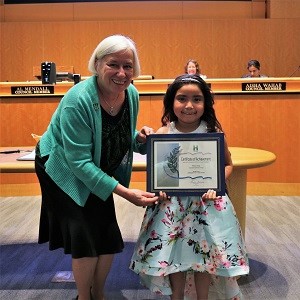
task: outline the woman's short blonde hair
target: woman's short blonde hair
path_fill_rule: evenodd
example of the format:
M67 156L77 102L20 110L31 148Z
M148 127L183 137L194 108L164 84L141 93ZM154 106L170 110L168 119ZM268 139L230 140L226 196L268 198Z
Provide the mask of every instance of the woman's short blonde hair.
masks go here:
M95 64L96 60L101 60L107 55L115 53L124 50L131 50L133 53L133 77L138 77L140 74L140 65L136 47L134 42L130 38L123 35L115 35L109 36L102 40L95 49L89 61L88 66L89 71L94 74L98 74L95 68Z

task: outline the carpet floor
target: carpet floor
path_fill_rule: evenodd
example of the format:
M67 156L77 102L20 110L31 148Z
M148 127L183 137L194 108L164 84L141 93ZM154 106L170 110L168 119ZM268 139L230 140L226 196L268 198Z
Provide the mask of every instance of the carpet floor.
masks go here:
M288 197L281 196L275 197L253 196L247 198L247 213L246 244L250 260L250 274L238 280L245 300L300 300L300 244L299 240L300 232L300 196ZM53 278L61 271L71 272L71 257L63 254L63 250L48 251L48 244L39 245L36 241L37 237L40 202L40 197L1 197L0 205L0 300L70 300L76 297L76 287L73 281L53 282ZM131 300L170 299L167 297L159 297L140 285L138 276L128 268L135 241L138 234L144 210L118 199L116 205L118 219L125 243L124 252L116 255L105 286L107 300Z

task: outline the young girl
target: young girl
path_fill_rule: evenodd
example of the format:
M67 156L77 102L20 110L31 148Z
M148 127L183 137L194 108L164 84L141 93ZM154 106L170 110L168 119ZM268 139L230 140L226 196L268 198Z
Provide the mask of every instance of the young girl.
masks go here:
M243 299L237 283L237 277L248 274L249 269L246 251L238 220L231 202L228 196L216 197L215 190L209 190L201 196L168 197L156 205L147 208L145 214L140 233L130 265L130 269L140 275L141 282L153 292L164 295L170 295L172 300L191 299L208 299L208 295L214 299ZM210 89L199 75L187 75L178 76L167 90L164 99L164 112L161 120L163 125L156 133L165 134L222 132L222 128L216 117L213 106L214 102ZM225 180L230 176L233 167L229 150L225 139Z

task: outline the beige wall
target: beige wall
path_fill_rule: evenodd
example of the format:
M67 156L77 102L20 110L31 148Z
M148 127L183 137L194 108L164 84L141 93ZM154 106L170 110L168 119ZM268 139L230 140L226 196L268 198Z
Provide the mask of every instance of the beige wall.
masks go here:
M33 66L39 66L42 61L54 61L57 65L74 66L75 72L88 77L87 62L93 50L100 40L109 34L122 33L133 38L139 50L143 74L150 74L158 78L172 78L183 72L183 67L187 59L194 58L198 60L204 73L211 78L239 77L246 72L246 62L253 58L260 60L263 72L271 76L281 77L288 76L299 66L300 56L300 43L299 39L300 23L300 0L269 0L266 5L265 0L253 0L251 1L162 1L116 2L19 5L2 5L0 13L1 21L0 25L1 49L0 81L20 81L33 80Z

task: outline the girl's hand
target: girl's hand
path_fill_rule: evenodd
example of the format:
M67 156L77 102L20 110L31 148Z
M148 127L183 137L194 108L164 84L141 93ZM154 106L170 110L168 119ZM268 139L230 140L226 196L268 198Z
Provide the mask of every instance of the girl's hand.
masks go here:
M154 132L153 128L147 127L148 126L143 126L140 131L137 137L136 138L138 142L142 144L146 143L146 139L148 135L153 134L154 134Z
M218 199L222 198L222 196L218 196L216 195L216 191L209 189L211 190L209 190L205 193L202 196L202 200L205 201L214 201Z
M171 197L170 196L166 196L168 195L164 192L160 191L159 194L159 201L166 201L171 199Z

